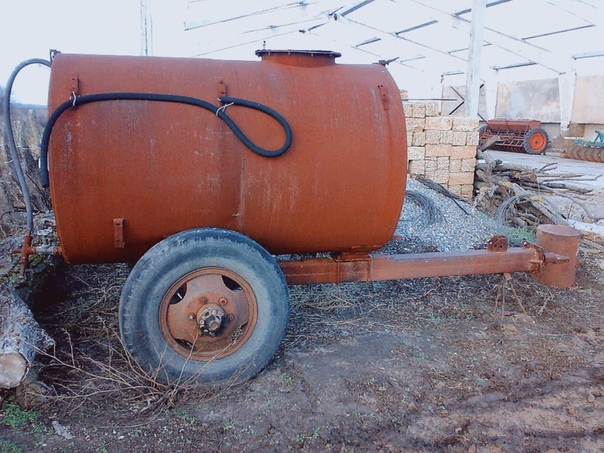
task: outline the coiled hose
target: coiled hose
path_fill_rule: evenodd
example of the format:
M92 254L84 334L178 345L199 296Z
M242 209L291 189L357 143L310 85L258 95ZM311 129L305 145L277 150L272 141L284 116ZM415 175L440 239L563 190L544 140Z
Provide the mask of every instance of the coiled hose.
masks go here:
M40 174L43 187L49 187L48 158L48 150L50 139L54 125L63 113L71 108L90 103L121 100L136 101L152 101L178 103L196 106L212 112L225 123L245 146L255 153L265 157L276 157L282 155L290 148L292 141L292 131L290 126L283 116L274 110L262 104L248 100L224 96L218 98L222 105L218 107L206 101L192 97L179 95L129 92L118 92L114 93L102 93L78 96L61 104L51 115L44 130L41 147L40 166ZM263 112L278 121L285 133L285 142L278 150L267 150L256 145L243 133L239 127L226 113L226 108L232 105L236 105L249 108Z

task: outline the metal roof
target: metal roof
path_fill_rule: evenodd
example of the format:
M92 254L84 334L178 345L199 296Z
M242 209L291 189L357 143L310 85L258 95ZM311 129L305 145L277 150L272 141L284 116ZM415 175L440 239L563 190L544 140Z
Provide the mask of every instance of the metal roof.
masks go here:
M192 56L234 59L255 59L254 51L259 48L282 49L317 49L338 51L344 54L339 63L373 63L379 60L393 60L388 67L402 87L411 89L414 83L441 80L454 76L465 77L468 65L473 0L307 0L301 1L273 0L230 2L222 0L188 0L184 27L186 41ZM517 79L556 77L561 74L572 72L602 73L601 67L604 60L604 2L600 0L486 0L480 68L483 77L504 72ZM409 88L400 80L409 81Z

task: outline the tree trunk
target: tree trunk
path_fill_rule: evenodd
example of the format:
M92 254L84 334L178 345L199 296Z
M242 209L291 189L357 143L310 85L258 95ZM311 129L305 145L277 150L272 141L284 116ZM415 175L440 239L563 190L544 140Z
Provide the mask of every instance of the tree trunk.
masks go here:
M35 320L31 311L27 305L6 282L1 282L0 287L0 387L6 389L16 387L23 381L33 363L37 350L45 351L55 343Z

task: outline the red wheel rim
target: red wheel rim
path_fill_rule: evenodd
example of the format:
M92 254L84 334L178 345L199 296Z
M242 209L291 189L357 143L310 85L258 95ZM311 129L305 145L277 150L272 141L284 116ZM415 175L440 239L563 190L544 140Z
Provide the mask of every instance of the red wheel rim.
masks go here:
M171 286L160 303L159 322L162 335L170 347L180 355L190 360L205 361L229 356L242 347L249 338L255 327L258 316L258 305L255 295L250 286L241 276L227 269L215 267L206 267L190 273L184 276ZM212 327L221 326L212 332L204 332L199 323L207 316Z
M547 143L547 139L545 135L544 134L540 132L536 132L530 137L528 142L531 149L531 150L539 152L542 151Z

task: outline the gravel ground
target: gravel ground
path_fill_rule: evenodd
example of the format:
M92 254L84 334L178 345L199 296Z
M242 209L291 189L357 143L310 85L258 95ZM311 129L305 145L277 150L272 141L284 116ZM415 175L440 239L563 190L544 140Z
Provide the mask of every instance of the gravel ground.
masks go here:
M465 201L446 196L425 185L419 181L409 178L407 184L407 194L399 223L395 232L403 238L386 246L382 251L388 253L413 253L431 251L444 251L477 249L486 248L487 243L494 235L501 234L507 235L512 245L520 245L522 241L518 234Z

